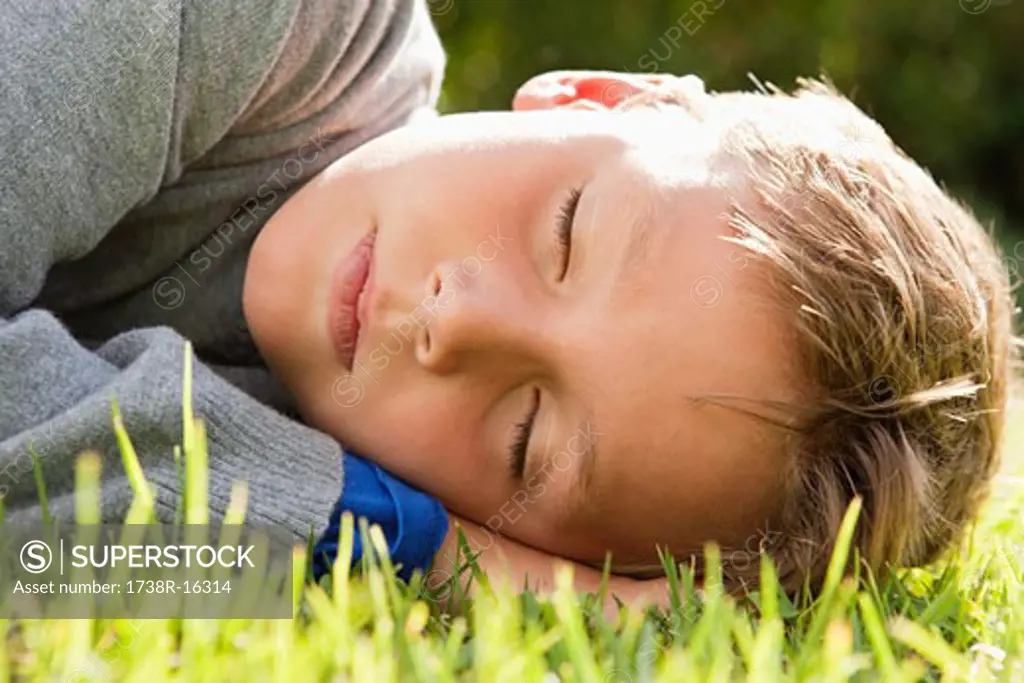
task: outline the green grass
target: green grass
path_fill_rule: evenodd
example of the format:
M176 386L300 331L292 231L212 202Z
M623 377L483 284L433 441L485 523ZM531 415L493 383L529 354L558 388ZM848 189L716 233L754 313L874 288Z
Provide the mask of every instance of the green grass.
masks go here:
M443 614L418 576L408 585L396 579L390 561L381 553L350 577L346 562L321 585L296 586L297 616L292 620L124 620L0 621L6 644L0 650L0 681L84 683L198 681L468 681L634 683L650 681L915 680L1024 680L1024 407L1017 406L1011 416L1007 461L978 527L960 552L938 565L877 578L832 572L817 599L793 604L777 591L771 563L762 558L762 592L739 600L722 592L717 550L709 547L705 589L696 593L685 569L673 575L671 610L622 611L614 624L603 617L594 596L573 593L566 573L553 596L538 596L474 576L480 584L473 601L463 601L456 614ZM202 423L191 420L191 405L186 400L183 442L184 522L206 521L206 450ZM115 409L114 419L126 467L138 497L129 515L136 520L151 519L153 498ZM94 521L98 514L98 458L85 455L78 464L79 520ZM230 517L240 521L244 507L244 488L238 486ZM357 531L348 519L342 530L343 550ZM840 542L833 565L840 568L849 543ZM380 537L362 527L365 541L379 548ZM856 507L851 507L846 532L856 520Z

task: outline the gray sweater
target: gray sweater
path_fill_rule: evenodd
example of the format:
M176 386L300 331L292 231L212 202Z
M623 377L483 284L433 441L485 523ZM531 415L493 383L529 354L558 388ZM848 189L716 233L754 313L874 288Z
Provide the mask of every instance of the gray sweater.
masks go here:
M242 315L241 291L249 248L262 225L292 192L332 161L366 140L420 116L431 116L439 93L444 56L423 0L4 0L0 5L0 448L0 492L8 523L41 518L29 449L39 456L55 518L74 519L74 458L87 448L103 455L103 520L120 521L133 499L113 436L109 406L116 398L148 479L157 489L159 519L170 521L179 491L172 447L181 441L181 393L184 339L192 340L199 359L194 374L194 409L208 426L211 514L222 515L234 480L249 482L248 520L284 527L301 537L322 529L342 488L339 444L296 420L288 397L263 366Z

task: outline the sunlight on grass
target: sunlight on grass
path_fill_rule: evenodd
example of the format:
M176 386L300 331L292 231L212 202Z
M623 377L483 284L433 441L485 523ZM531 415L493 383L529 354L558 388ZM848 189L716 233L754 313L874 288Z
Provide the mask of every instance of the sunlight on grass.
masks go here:
M503 585L481 585L473 601L462 601L456 614L443 614L433 598L445 590L462 590L457 582L430 593L419 574L408 585L396 579L380 529L343 518L339 570L316 586L296 584L294 620L89 620L0 622L7 646L0 649L0 681L95 683L110 681L345 681L375 683L400 680L625 683L653 681L912 680L1024 680L1024 522L1024 407L1017 405L1011 417L1007 457L981 521L963 553L934 567L905 571L891 577L843 577L842 570L859 509L851 505L822 593L813 604L793 604L778 589L773 563L762 557L762 591L741 601L723 592L719 551L709 546L704 591L696 591L685 565L670 575L673 608L665 612L621 610L618 624L606 621L594 597L573 592L569 573L561 573L553 596L538 596ZM184 521L207 521L205 429L191 414L190 378L186 375L182 458L184 462ZM124 463L137 497L129 516L152 520L152 495L114 405L113 418ZM78 461L78 519L93 523L99 518L99 458L88 453ZM357 571L349 572L352 539L361 533L367 554ZM231 507L231 520L240 522L245 505L245 486L237 486ZM300 545L294 557L300 579L306 556Z

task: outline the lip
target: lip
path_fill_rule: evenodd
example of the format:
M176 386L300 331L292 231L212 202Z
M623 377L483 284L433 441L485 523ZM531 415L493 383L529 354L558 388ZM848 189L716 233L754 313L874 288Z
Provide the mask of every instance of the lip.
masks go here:
M333 273L328 318L328 327L336 356L350 373L354 365L355 356L361 332L368 322L373 280L373 259L376 234L375 229L362 238L350 252L338 262Z

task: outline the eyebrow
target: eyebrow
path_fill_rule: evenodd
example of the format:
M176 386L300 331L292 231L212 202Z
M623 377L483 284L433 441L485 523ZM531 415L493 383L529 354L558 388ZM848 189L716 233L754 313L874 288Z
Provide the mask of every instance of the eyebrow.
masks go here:
M654 228L649 204L644 203L637 206L633 212L626 231L626 242L622 250L622 255L614 273L616 280L624 274L643 267L654 252L656 230ZM602 201L600 194L595 201L594 207L591 213L591 221L596 219Z
M646 265L648 259L654 251L654 235L655 231L652 227L651 212L649 206L644 205L634 214L627 230L627 242L624 248L621 263L621 267L617 274L618 275L640 268Z
M581 461L578 467L578 474L574 489L576 491L574 504L579 504L585 501L593 488L593 483L596 472L596 465L598 461L597 442L596 438L588 438L585 452L581 456ZM578 430L588 435L591 431L596 435L600 433L593 428L590 416L582 421Z
M598 459L597 438L600 434L593 426L593 421L589 414L579 424L573 435L566 444L565 451L573 457L575 475L570 488L570 495L564 504L564 512L568 517L589 501L593 487ZM572 440L579 435L583 435L586 442L582 453L576 453L571 444ZM553 464L557 450L545 464Z

